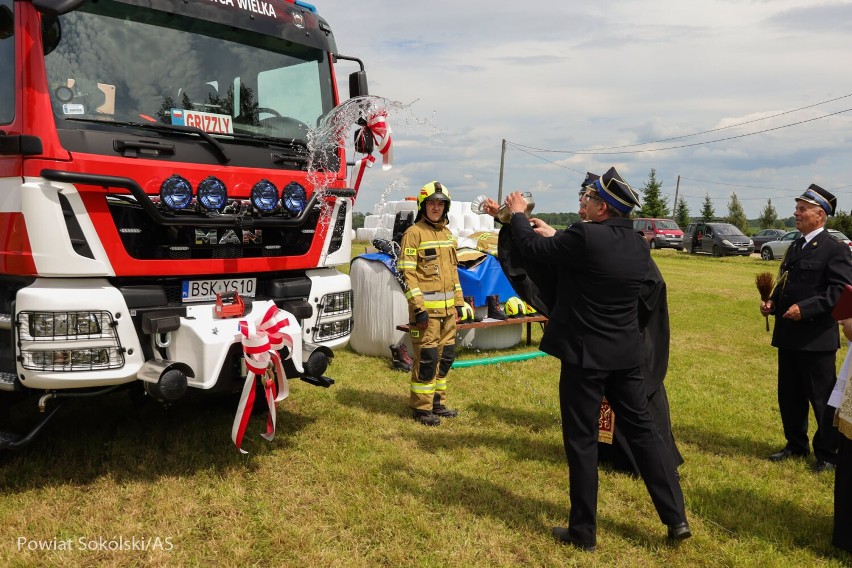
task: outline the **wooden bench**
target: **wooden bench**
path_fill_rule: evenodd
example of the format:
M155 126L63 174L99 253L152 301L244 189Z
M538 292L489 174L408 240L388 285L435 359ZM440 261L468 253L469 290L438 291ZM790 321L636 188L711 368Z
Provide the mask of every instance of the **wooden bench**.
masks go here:
M547 322L547 317L540 315L533 315L529 316L523 316L499 320L486 318L478 322L467 322L457 323L456 327L458 331L471 329L510 325L526 324L526 346L531 345L531 329L532 323L543 323ZM411 330L409 324L397 325L396 329L407 333Z

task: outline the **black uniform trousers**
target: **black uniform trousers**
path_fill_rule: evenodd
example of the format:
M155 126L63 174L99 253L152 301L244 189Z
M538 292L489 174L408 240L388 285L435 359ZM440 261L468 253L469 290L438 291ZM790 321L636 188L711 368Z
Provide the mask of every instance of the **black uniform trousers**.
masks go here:
M813 409L817 424L817 428L813 438L813 448L816 459L834 463L839 441L839 433L833 424L834 408L829 407L827 403L836 381L836 351L803 351L778 348L778 402L787 448L798 453L807 453L809 449L808 430L809 402Z
M833 545L848 552L852 552L852 440L840 435L840 447L837 466L835 473L834 506Z
M569 517L569 533L584 545L594 545L596 541L596 521L598 482L598 423L600 404L605 394L615 413L617 425L626 438L661 521L667 525L685 522L684 500L674 464L649 410L646 390L639 367L615 371L587 369L562 361L559 392L564 444L569 470L571 511Z

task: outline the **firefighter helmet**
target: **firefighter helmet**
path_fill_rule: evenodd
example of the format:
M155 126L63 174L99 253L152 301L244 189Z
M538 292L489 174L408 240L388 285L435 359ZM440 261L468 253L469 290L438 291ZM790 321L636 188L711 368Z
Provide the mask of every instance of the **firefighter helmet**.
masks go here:
M513 296L505 302L504 310L507 316L512 317L516 317L524 315L524 303L518 296Z
M444 201L449 205L451 199L448 191L439 181L434 181L422 186L418 195L418 208L422 208L423 204L426 200L433 199Z

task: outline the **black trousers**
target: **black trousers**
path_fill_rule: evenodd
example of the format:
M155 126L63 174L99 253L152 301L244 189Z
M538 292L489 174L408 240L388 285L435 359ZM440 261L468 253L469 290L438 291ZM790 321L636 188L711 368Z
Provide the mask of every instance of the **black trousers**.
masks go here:
M614 371L605 371L586 369L563 362L560 379L560 406L565 450L569 469L569 491L571 506L569 518L569 533L584 545L594 545L596 541L596 520L598 481L598 421L600 404L605 394L616 415L616 426L624 435L635 458L640 473L662 522L669 525L686 521L683 496L674 464L648 408L648 400L639 368Z
M837 467L835 471L834 506L833 546L852 553L852 440L840 435L840 446Z
M808 430L808 420L809 404L813 409L817 425L812 441L814 453L817 459L831 462L835 462L839 438L839 433L833 425L834 407L829 407L827 403L836 381L836 351L803 351L784 349L778 349L778 402L784 432L788 448L795 452L807 453L809 449Z

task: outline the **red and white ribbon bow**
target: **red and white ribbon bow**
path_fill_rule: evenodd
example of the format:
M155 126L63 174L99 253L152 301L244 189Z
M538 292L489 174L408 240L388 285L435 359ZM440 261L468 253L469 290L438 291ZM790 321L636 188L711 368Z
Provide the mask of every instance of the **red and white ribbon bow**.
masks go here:
M241 447L246 428L250 419L255 397L255 377L259 377L262 382L269 413L266 432L261 435L268 440L274 439L276 423L276 410L275 403L287 397L289 393L289 387L278 350L286 346L292 355L293 340L290 335L281 331L291 323L287 313L272 305L258 323L246 319L239 322L239 328L246 366L248 371L232 428L231 438L241 453L246 453Z
M387 122L387 112L383 110L372 115L368 120L361 134L363 136L372 136L383 158L382 169L387 170L392 167L393 155L391 129ZM372 166L376 159L373 155L368 154L356 162L355 166L352 171L352 176L350 180L350 186L357 191L360 185L365 169Z

